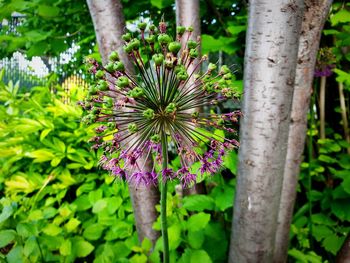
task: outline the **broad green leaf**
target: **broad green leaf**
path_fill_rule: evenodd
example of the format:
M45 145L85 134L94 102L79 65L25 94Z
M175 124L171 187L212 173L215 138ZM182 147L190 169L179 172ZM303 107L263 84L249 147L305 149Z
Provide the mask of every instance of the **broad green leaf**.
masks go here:
M34 250L38 248L38 244L37 243L36 238L37 237L33 236L29 238L28 238L25 243L24 247L23 252L26 257L28 257L32 254Z
M108 231L107 232L105 236L105 239L109 241L111 240L118 239L123 239L132 235L133 231L132 230L132 225L122 221L117 221L117 223L111 227L112 228Z
M338 200L334 200L331 204L332 213L336 216L337 216L340 220L345 221L343 220L350 221L350 202L346 199L336 199Z
M35 159L34 162L44 162L49 161L55 158L55 156L53 152L51 150L47 149L39 149L41 150L36 150L32 152L30 152L27 156Z
M190 246L194 249L200 249L204 241L204 235L203 231L193 231L189 230L188 233L188 241Z
M152 242L146 237L145 237L142 242L141 245L142 249L147 252L151 250L152 246Z
M72 239L72 247L77 257L85 257L89 255L94 249L94 246L90 243L86 241L82 238L74 238L76 239Z
M69 220L64 226L67 231L68 232L72 232L76 230L77 230L78 225L82 222L81 221L75 218L70 218Z
M340 23L346 23L350 22L350 13L349 11L345 9L342 9L335 14L330 17L330 18L332 25L333 26L334 26Z
M190 195L183 198L183 207L190 211L198 211L209 210L213 210L214 206L214 201L212 197L205 195Z
M132 263L147 263L147 257L143 254L137 254L131 257L129 262Z
M7 246L10 243L14 240L16 236L16 232L13 230L1 230L0 233L0 248Z
M37 11L39 16L41 16L45 18L53 18L58 16L60 12L60 9L57 7L50 5L39 5Z
M206 227L210 219L210 214L205 214L207 213L200 212L200 213L193 215L190 217L187 223L187 229L193 231L197 231L201 230Z
M118 196L115 196L108 198L108 204L107 208L109 213L112 214L114 214L121 205L123 201L124 200L120 197Z
M150 3L151 1L151 5L152 5L158 8L158 9L162 9L169 6L173 4L173 1L171 0L151 0Z
M226 29L233 35L236 35L240 33L245 31L246 30L246 26L245 25L243 26L230 26Z
M236 152L232 150L232 151L229 152L229 154L226 154L223 159L224 161L224 166L230 170L233 174L237 174L238 157Z
M168 228L169 242L169 248L170 250L174 250L180 245L181 241L181 225L179 224L174 224Z
M333 226L337 224L337 223L330 218L330 216L326 216L326 215L322 213L317 213L319 214L313 214L312 216L312 220L313 224L318 224L322 225Z
M325 155L321 155L323 154L319 155L318 159L321 161L328 163L336 163L337 161L337 160L329 156Z
M92 224L85 229L83 233L83 237L87 239L88 240L98 240L101 236L104 229L104 227L98 224Z
M341 247L345 239L345 237L338 237L337 235L333 234L328 236L323 240L322 244L326 250L330 252L334 255L337 255L337 253Z
M233 205L234 192L234 188L230 186L226 185L222 186L219 186L213 189L211 195L215 201L215 204L218 209L222 211L224 211L228 208L232 207Z
M98 213L100 212L107 207L107 203L108 204L106 199L101 199L94 203L92 211L94 213Z
M75 199L73 203L74 204L77 206L77 211L83 211L88 209L92 207L92 204L90 203L88 195L84 194L82 194Z
M211 263L212 261L210 257L209 256L206 251L202 250L194 250L193 252L192 250L191 256L190 263L196 263L200 262L201 263Z
M328 226L320 225L316 225L313 227L313 231L312 234L318 242L319 241L320 241L326 237L333 234L333 232Z
M0 224L4 222L6 220L12 215L14 211L12 206L10 205L5 205L2 210L0 216Z
M47 225L44 229L43 227L43 232L48 235L52 236L56 236L62 232L62 229L56 225L51 223L52 224Z
M72 244L70 240L71 239L65 239L61 246L60 246L59 250L61 255L65 256L69 256L71 253L72 248Z

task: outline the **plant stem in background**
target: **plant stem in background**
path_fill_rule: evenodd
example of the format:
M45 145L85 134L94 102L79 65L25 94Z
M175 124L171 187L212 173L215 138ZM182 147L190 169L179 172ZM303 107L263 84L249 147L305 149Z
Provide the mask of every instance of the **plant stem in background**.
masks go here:
M342 123L344 131L345 138L348 143L350 143L350 136L348 123L346 106L345 102L345 98L343 88L343 83L339 81L338 86L340 102L341 113L342 119ZM348 154L350 154L350 147L348 147L347 150Z
M319 105L320 111L320 137L321 139L325 139L326 138L325 129L325 99L326 81L326 76L322 76L321 78L320 87L320 107Z
M166 213L167 209L167 181L162 178L161 181L161 201L160 199L161 205L161 229L163 241L163 261L164 263L168 263L169 261L169 245L168 238L167 221L167 217ZM162 152L162 170L165 171L168 167L168 156L167 141L167 137L164 131L162 134L161 140Z

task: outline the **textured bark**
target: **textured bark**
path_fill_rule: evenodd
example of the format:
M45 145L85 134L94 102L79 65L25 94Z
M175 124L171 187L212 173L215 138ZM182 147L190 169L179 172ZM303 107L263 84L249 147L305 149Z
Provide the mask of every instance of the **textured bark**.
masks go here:
M233 228L231 241L229 262L242 263L249 262L270 263L273 259L274 246L284 167L287 151L288 134L296 65L297 61L297 54L301 24L303 0L290 1L286 0L274 1L250 0L247 36L246 43L244 82L244 95L242 108L243 116L241 120L240 137L239 163L237 185L234 209Z
M200 11L199 0L194 0L190 1L186 0L176 0L176 21L177 25L186 26L184 27L193 26L194 30L191 35L190 39L195 40L201 35L200 24ZM206 193L205 183L203 182L196 184L190 188L184 188L182 194L185 195L198 194L202 194ZM197 58L191 66L190 66L188 72L192 72L194 64L195 66L198 62ZM199 68L197 71L201 70ZM185 36L185 40L187 39Z
M124 32L125 24L122 8L122 3L118 0L107 0L101 1L87 0L87 2L95 29L96 38L99 46L99 51L101 55L103 63L106 65L110 51L117 50L120 58L123 62L128 72L132 73L134 72L132 64L123 49L123 41L121 37ZM140 242L146 237L154 243L159 236L159 232L155 231L152 227L153 223L157 220L158 214L154 206L159 203L159 193L157 188L153 187L149 187L129 185L130 196L132 200L138 234ZM145 169L150 169L149 160L146 165Z
M304 16L302 24L302 30L300 35L298 57L298 63L296 71L295 88L293 98L291 118L289 132L287 158L284 172L283 183L279 213L278 218L278 224L275 243L274 262L285 262L287 258L288 247L290 227L296 195L296 190L304 146L307 128L307 113L309 109L309 104L312 91L312 84L317 53L319 46L322 28L327 17L332 1L330 0L306 0Z

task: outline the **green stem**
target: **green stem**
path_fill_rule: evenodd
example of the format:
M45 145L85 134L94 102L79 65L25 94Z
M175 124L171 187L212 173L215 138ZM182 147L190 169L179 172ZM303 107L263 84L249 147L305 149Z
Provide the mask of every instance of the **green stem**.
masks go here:
M311 194L312 186L311 169L311 165L313 157L313 139L314 119L314 112L313 108L315 103L315 95L314 93L311 97L311 101L310 106L311 104L310 113L310 123L309 130L308 151L308 159L309 163L308 172L308 198L309 210L308 212L309 220L308 224L309 228L309 233L310 245L312 249L313 247L313 242L312 235L313 237L312 231L313 233L312 213L312 205Z
M161 182L161 229L163 241L163 263L169 263L169 245L168 238L167 221L167 217L166 213L167 207L166 199L167 195L167 182L162 177ZM161 136L162 154L163 161L162 162L162 170L163 170L167 169L168 165L168 156L167 141L167 137L164 131Z

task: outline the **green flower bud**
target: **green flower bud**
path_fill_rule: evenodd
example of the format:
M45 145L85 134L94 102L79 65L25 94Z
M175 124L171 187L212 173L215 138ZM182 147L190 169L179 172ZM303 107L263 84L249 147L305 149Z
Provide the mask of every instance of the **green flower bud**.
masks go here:
M109 56L109 60L113 62L119 60L119 56L117 52L116 51L112 51Z
M145 22L142 22L138 23L138 28L143 31L144 30L146 29L147 25Z
M158 42L162 45L163 45L167 44L171 42L171 37L169 35L165 34L160 34L158 37Z
M135 38L131 40L129 44L129 46L130 44L133 50L138 50L140 46L140 41L137 39Z
M114 68L114 64L111 62L109 62L105 67L107 71L111 73L115 71Z
M124 51L128 54L132 53L133 49L132 45L128 44L127 45L123 47Z
M177 54L178 52L181 48L181 43L176 41L169 43L168 46L168 50L174 54Z
M231 73L228 73L224 74L223 78L226 80L228 80L232 79L233 75Z
M208 71L212 71L216 69L217 68L216 64L210 63L209 63L208 67Z
M178 26L176 30L177 32L177 34L182 35L184 34L185 30L186 30L184 26Z
M139 87L136 87L134 88L128 92L128 96L132 97L133 98L138 98L144 95L144 93L143 89Z
M223 65L220 69L219 74L222 75L229 73L230 73L230 70L227 65Z
M154 110L152 109L148 109L144 111L143 112L143 116L148 119L153 119L155 114L154 115Z
M191 49L189 54L191 58L197 58L198 57L198 53L197 49Z
M122 39L125 41L127 41L127 42L131 40L131 34L129 33L125 33L127 34L122 35Z
M157 67L158 66L159 66L163 63L164 59L164 55L159 53L160 54L154 54L152 57L152 58L154 61Z
M197 42L193 40L188 40L187 45L188 49L193 49L197 47Z
M176 111L176 104L174 103L169 103L167 107L165 108L165 112L168 113L175 113Z
M155 134L150 137L150 138L153 143L159 143L160 141L160 136L157 134Z
M132 133L134 133L138 131L138 128L136 124L134 123L130 123L128 126L128 130Z
M102 80L101 79L98 83L97 88L98 90L103 91L107 91L108 89L108 83L106 81Z
M179 64L175 66L174 73L176 74L182 71L186 71L186 69L184 65L180 64Z
M145 38L146 42L150 44L154 44L156 39L156 36L155 35L151 35Z
M149 27L150 32L151 31L155 31L156 27L154 24L151 24Z
M99 78L100 79L104 77L104 71L102 70L98 70L95 74L96 78Z
M114 102L112 98L110 97L106 97L105 102L106 107L109 108L113 107Z
M89 95L96 95L98 90L96 87L97 86L90 86L90 87L88 91Z
M125 71L125 67L123 63L124 62L119 61L117 63L116 61L113 65L113 67L114 71L118 71L123 72Z
M117 86L121 87L122 88L123 88L129 85L129 79L127 77L123 76L122 76L118 78L116 82Z

